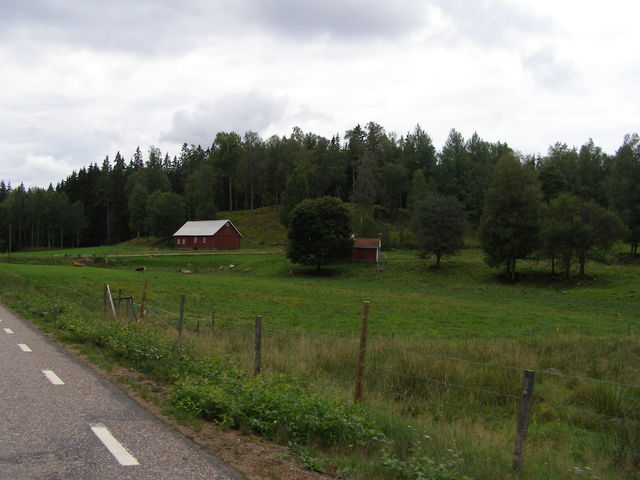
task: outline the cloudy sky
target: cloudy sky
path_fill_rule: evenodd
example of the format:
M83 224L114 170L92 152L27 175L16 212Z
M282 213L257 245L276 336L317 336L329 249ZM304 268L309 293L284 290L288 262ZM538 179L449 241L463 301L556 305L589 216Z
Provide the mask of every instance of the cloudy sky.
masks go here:
M560 141L579 146L590 137L607 152L614 153L626 133L640 131L640 30L637 26L640 3L629 0L267 0L0 0L0 179L36 187L58 182L72 171L120 151L128 160L138 144L144 152L151 144L172 155L177 154L182 143L210 145L217 131L257 131L264 137L289 134L293 126L328 137L372 120L401 136L419 123L440 149L452 127L468 137L475 131L489 141L504 141L524 153L545 153L550 144Z

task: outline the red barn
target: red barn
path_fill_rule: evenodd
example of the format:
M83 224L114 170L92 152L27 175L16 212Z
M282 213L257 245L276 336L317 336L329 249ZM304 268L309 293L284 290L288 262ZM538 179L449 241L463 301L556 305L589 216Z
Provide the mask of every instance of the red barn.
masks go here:
M176 248L183 249L238 249L240 246L240 239L243 237L230 220L193 221L186 222L173 236L175 240Z
M381 242L379 239L355 238L352 259L353 262L368 263L375 263L379 261L379 255L381 246Z

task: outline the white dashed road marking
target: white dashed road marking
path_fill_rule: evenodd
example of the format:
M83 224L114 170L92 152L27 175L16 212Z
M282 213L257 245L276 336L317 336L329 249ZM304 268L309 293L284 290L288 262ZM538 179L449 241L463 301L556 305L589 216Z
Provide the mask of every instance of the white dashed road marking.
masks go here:
M57 374L50 370L42 370L42 371L49 381L54 385L64 385L64 382L59 378Z
M12 329L8 328L4 328L5 333L10 334L14 334L14 331Z
M32 352L32 350L28 345L24 344L18 344L19 348L24 352Z
M93 432L122 466L131 466L140 465L136 458L131 455L118 441L103 424L94 424L90 426Z

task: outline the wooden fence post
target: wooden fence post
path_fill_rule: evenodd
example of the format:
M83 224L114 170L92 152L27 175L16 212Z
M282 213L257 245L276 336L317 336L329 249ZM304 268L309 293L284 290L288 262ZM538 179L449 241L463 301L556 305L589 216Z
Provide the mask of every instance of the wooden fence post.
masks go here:
M106 319L107 309L107 284L105 283L103 287L103 319Z
M108 283L105 283L104 287L105 291L105 295L106 307L113 318L114 319L116 319L116 313L115 308L113 303L113 299L111 293Z
M178 324L178 342L180 343L182 340L182 335L184 324L184 316L185 298L185 294L180 295L180 306Z
M120 318L120 312L122 297L122 289L121 287L118 291L118 294L116 308L116 315L119 320Z
M196 323L196 332L199 333L200 331L200 319L198 319Z
M354 399L354 403L361 403L363 399L363 389L366 351L367 336L370 302L366 300L363 304L363 313L361 323L361 327L359 351L355 385Z
M515 449L513 461L513 469L519 471L522 469L524 461L524 452L526 444L530 413L532 402L534 384L535 372L528 370L523 370L522 385L522 389L519 406L517 422Z
M255 352L254 373L257 377L261 370L261 354L262 332L262 316L256 316L255 323Z
M145 305L147 290L147 281L145 278L141 302L139 318L140 321L142 321L144 317L145 311Z
M128 300L129 310L131 313L133 317L134 321L136 321L137 323L138 319L135 310L135 305L132 297L128 297Z
M212 311L211 314L211 330L215 329L214 328L215 322L215 311Z

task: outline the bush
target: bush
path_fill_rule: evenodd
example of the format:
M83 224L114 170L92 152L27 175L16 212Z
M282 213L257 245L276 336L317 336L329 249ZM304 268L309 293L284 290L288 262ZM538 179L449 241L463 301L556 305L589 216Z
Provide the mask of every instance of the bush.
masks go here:
M318 395L301 386L292 384L290 380L280 375L266 376L257 378L232 375L215 382L189 379L177 384L172 391L173 402L176 408L231 428L249 427L251 431L267 439L306 444L312 443L326 447L344 445L357 445L362 448L379 449L386 441L384 434L360 415L358 409Z

